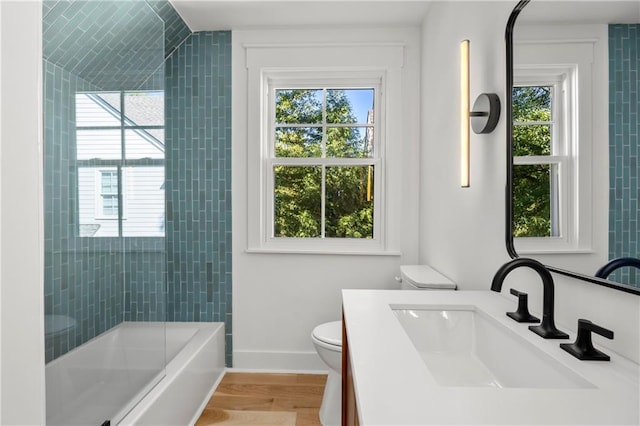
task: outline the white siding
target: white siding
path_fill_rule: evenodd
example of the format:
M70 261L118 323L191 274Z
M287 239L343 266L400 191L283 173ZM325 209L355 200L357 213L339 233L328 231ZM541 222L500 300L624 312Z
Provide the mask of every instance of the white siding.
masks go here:
M128 167L124 169L125 216L123 222L123 236L164 236L164 209L164 167Z
M80 94L76 94L76 125L80 127L96 126L105 127L109 127L120 126L120 119L116 116L107 112L104 108L93 100L86 94Z
M124 203L123 236L164 236L164 167L128 167L123 169L124 181ZM78 170L78 183L80 236L109 237L118 235L118 218L104 218L100 209L100 172L104 170L113 170L113 168L97 167L83 167ZM100 225L94 234L92 225Z
M159 159L164 159L164 150L153 144L143 137L145 131L137 130L125 130L125 155L127 159L140 159L144 158ZM147 137L151 138L149 133Z

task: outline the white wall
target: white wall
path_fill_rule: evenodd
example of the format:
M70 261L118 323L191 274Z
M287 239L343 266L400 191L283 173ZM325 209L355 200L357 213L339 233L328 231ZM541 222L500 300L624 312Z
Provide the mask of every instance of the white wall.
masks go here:
M500 265L509 260L504 243L504 206L506 126L503 113L496 130L490 135L471 135L471 188L461 189L458 181L459 129L458 47L461 40L469 38L471 45L471 101L481 92L495 92L505 100L505 51L504 32L507 19L515 2L435 2L423 24L422 49L423 70L422 75L422 106L421 191L420 261L431 265L457 282L462 290L489 289L493 275ZM558 326L575 331L577 318L586 318L613 330L616 334L613 341L594 340L637 362L640 358L640 297L556 275L556 317ZM511 285L530 293L532 311L539 313L541 309L541 285L538 278L530 271L514 271L508 278L502 292L507 294Z
M44 425L45 414L43 297L42 196L41 79L42 58L41 47L41 20L42 6L40 2L13 2L1 1L0 6L0 195L0 358L0 425Z
M489 289L488 279L507 258L504 241L505 130L504 111L502 111L497 130L487 135L471 134L470 188L460 188L459 149L460 132L459 117L459 42L465 39L470 39L470 81L471 103L482 92L496 92L504 101L505 79L504 26L513 5L509 2L434 2L423 24L422 83L421 210L421 261L428 263L455 281L465 289Z
M233 327L234 367L242 368L289 369L324 369L312 345L309 334L316 325L341 318L341 288L398 288L394 279L401 264L412 264L418 261L418 174L419 104L419 29L342 30L334 28L324 30L315 28L302 31L235 31L233 37L233 176ZM400 195L402 208L399 244L400 255L352 255L247 253L248 191L247 144L255 141L247 142L247 74L243 44L262 45L272 43L287 45L298 43L332 43L347 42L365 45L373 42L404 43L403 94L403 137L389 141L389 149L402 153L403 165L401 182L387 190Z

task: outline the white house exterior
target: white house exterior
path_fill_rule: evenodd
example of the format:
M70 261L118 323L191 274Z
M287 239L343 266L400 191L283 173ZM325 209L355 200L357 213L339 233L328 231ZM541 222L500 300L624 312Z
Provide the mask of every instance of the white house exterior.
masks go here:
M79 236L90 237L158 237L164 235L164 144L163 111L164 97L162 92L96 92L76 94L76 155L78 171L78 198Z

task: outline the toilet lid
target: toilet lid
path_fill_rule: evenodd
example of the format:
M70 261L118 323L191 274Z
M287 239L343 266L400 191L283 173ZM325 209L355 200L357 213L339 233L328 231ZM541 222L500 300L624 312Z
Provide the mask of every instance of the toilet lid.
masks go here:
M317 339L328 344L338 346L342 346L342 321L335 321L333 322L326 323L316 326L311 334Z

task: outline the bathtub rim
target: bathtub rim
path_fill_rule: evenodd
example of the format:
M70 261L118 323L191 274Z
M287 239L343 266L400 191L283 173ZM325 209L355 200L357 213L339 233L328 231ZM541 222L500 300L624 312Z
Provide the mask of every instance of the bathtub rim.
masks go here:
M122 411L125 415L116 423L120 426L134 426L147 412L162 395L188 366L205 346L221 333L223 346L225 327L223 322L169 322L165 324L179 328L190 328L195 327L197 331L172 360L166 364L164 377L160 380L131 408L126 412ZM224 376L226 369L223 364L221 371L197 409L188 424L193 425L198 419ZM224 346L221 352L224 356Z
M112 424L135 425L135 419L144 414L197 355L202 348L220 333L222 337L222 351L224 355L224 322L214 322L124 321L110 329L92 338L83 344L55 359L45 364L45 379L47 369L61 368L57 365L66 362L88 345L97 341L110 338L109 336L128 327L151 325L163 327L165 343L164 341L165 363L162 369L158 371L157 375L136 393L136 396L124 405L109 419ZM167 359L167 332L169 328L178 329L189 329L194 331L189 338L182 343L179 350L171 359ZM213 393L224 374L224 365L222 371L209 393ZM195 419L192 423L196 421L210 396L201 403L201 409L193 415Z

